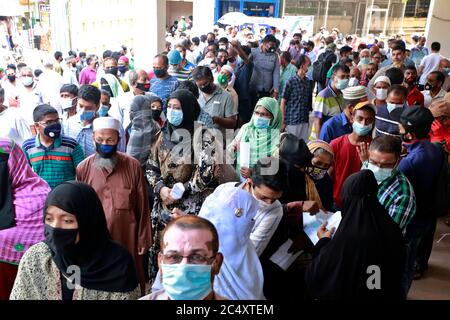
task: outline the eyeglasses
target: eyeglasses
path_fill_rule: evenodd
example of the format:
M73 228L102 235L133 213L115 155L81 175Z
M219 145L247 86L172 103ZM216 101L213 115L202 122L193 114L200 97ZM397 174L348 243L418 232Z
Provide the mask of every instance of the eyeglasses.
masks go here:
M53 124L59 124L61 121L61 119L57 118L59 119L51 120L50 120L46 122L37 122L41 125L45 127L46 127Z
M177 254L172 253L168 254L164 254L160 253L162 259L165 264L179 264L185 258L187 258L189 264L194 264L201 265L208 264L208 262L212 259L216 257L216 255L210 256L212 257L204 256L199 254L195 254L187 256L184 256Z

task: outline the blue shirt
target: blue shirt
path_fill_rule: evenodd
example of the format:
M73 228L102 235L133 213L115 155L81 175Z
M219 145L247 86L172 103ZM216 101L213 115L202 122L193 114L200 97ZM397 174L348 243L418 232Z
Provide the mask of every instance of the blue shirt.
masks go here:
M416 196L418 210L417 211L418 215L425 208L426 204L433 201L433 195L437 177L442 167L442 153L438 146L434 145L429 141L421 141L410 145L406 145L408 152L407 156L400 161L399 168L405 175L413 186Z
M339 114L334 116L325 122L322 127L320 133L320 139L329 143L333 140L342 136L348 134L352 133L353 129L352 130L352 125L347 118L344 112L342 112Z
M167 109L166 108L167 100L171 93L176 90L179 85L179 82L176 77L172 76L169 76L169 77L163 80L164 79L155 78L151 79L150 84L150 92L151 92L158 96L163 102L163 110Z

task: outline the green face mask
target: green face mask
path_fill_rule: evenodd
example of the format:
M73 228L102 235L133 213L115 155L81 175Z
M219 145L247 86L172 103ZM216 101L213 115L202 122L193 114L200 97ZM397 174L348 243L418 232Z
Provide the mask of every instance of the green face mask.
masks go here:
M228 84L228 80L227 76L223 74L219 74L218 79L217 79L219 84L222 86L226 86Z

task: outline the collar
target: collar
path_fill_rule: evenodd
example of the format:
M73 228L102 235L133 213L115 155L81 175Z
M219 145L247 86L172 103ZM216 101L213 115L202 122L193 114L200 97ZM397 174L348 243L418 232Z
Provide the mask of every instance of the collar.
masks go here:
M44 149L51 149L58 148L60 147L62 143L62 139L61 136L57 138L55 138L52 145L47 148L41 144L40 139L40 134L38 134L37 136L36 134L35 143L36 147Z
M336 97L336 98L340 96L333 90L333 89L331 85L331 80L330 83L329 82L328 87L334 97Z
M350 123L344 111L343 110L340 114L341 122L342 126L347 126L349 123L350 125Z

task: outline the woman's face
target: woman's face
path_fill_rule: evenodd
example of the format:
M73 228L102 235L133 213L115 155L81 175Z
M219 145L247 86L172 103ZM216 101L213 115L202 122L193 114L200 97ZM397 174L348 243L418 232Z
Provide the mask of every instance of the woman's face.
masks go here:
M182 110L181 103L178 99L174 98L173 98L169 100L167 104L167 108L170 108L176 110Z
M65 211L55 206L52 205L47 208L45 218L45 224L46 224L53 228L68 229L72 230L74 229L78 229L78 225L76 217L72 214ZM78 233L75 243L79 243L79 235Z
M160 101L155 101L151 103L151 109L154 110L162 110L162 106Z
M273 117L271 113L268 110L261 106L257 106L254 112L254 114L265 118L272 119L273 119Z
M323 169L329 169L332 163L332 157L330 154L326 153L320 153L316 155L315 154L311 162L314 167L315 167Z

